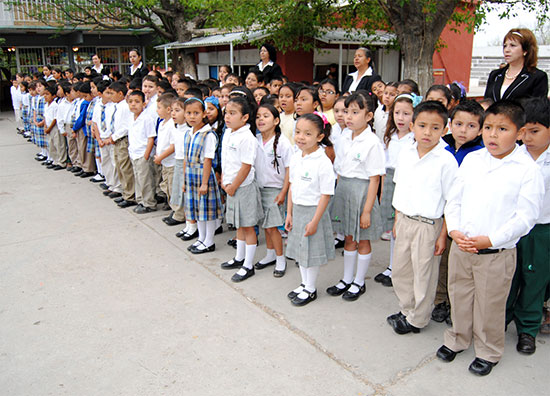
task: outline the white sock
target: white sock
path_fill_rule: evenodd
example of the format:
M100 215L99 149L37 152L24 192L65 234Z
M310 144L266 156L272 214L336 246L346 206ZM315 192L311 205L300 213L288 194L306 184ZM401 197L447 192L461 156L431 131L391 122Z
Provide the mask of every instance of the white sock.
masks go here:
M299 264L299 268L301 276L301 281L302 279L301 285L297 288L293 290L294 292L299 294L303 291L304 287L305 286L301 286L306 284L307 274L307 268L300 265Z
M318 266L315 266L311 267L305 268L306 274L306 281L304 289L310 292L312 292L316 290L316 281L319 273L320 267ZM302 292L298 295L298 298L302 299L306 299L308 297L308 293Z
M41 151L41 155L43 156L47 156L46 149L42 148Z
M222 224L222 219L220 218L218 219L216 219L215 222L216 229L220 227Z
M276 263L275 270L280 271L282 271L286 269L286 260L284 255L280 255L282 256L276 256Z
M237 274L242 276L246 274L245 268L249 269L249 270L253 268L254 257L255 251L257 246L255 244L249 245L247 243L246 248L246 253L243 266L237 272Z
M197 223L186 222L186 227L187 231L186 232L191 235L195 233L197 230Z
M236 251L235 260L240 261L244 260L245 258L246 246L246 242L243 240L241 240L237 239L237 247Z
M203 242L206 247L211 247L214 243L214 236L216 228L216 220L211 220L206 222L206 231L205 238Z
M393 254L395 243L395 239L392 232L390 239L390 262L388 268L382 273L386 276L392 277L391 276L392 272Z
M368 270L372 255L371 253L365 255L361 254L358 254L357 265L357 270L355 278L354 283L360 286L363 286L365 282L365 277ZM349 290L350 292L355 293L359 291L359 287L352 285Z
M100 158L96 157L95 156L95 161L98 174L102 175L103 174L102 171L101 163Z
M276 255L275 249L267 249L266 254L266 256L260 260L261 265L262 264L266 264L275 260L277 256Z
M343 280L346 284L350 284L353 280L355 269L355 265L358 253L357 250L351 251L344 250L344 271ZM341 289L345 287L340 282L335 286ZM339 287L338 286L343 286Z
M199 232L198 241L203 242L204 242L206 234L206 222L204 221L197 221L197 227Z

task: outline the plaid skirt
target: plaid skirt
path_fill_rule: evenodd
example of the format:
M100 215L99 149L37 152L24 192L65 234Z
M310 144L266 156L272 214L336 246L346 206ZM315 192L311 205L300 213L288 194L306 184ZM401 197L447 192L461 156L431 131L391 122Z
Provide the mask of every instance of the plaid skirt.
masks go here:
M33 142L39 147L42 148L48 148L48 144L46 138L43 127L38 127L34 126Z
M170 204L175 206L184 207L184 195L182 189L184 183L183 166L183 159L176 159L175 162L173 178L172 183L172 189L170 197Z
M346 235L351 235L354 241L367 240L376 240L380 238L382 232L379 203L376 199L371 213L371 225L366 229L360 227L360 219L366 200L370 181L356 178L348 178L340 176L335 191L330 211L334 231Z
M227 195L226 208L226 223L232 225L236 228L247 227L252 227L262 223L263 217L263 212L261 198L258 186L254 180L252 183L238 188L234 196Z
M206 221L215 220L222 217L221 200L216 178L212 168L208 181L208 192L204 195L199 195L199 189L202 183L203 168L202 165L188 164L185 170L185 186L186 190L184 196L184 203L185 215L187 220Z
M86 136L87 140L87 145L86 152L95 154L96 150L96 148L98 145L96 139L92 136Z
M320 266L335 258L334 239L329 213L326 209L317 227L317 232L313 235L305 237L305 227L313 218L318 206L306 206L294 204L292 212L292 228L288 236L287 243L286 256L298 262L300 266L305 267Z
M95 154L96 157L101 159L101 152L100 147L96 139Z
M263 223L262 221L261 227L265 229L283 226L285 222L286 201L281 205L279 205L274 202L276 197L282 190L278 188L268 187L260 187L261 200L264 216Z
M391 168L386 168L386 175L384 179L382 198L380 204L380 210L382 223L382 227L383 231L388 231L393 229L393 227L395 216L395 211L392 206L392 202L395 188L395 184L393 180L395 169Z
M31 127L30 120L30 112L28 107L26 106L22 108L22 117L24 129L25 132L30 132Z

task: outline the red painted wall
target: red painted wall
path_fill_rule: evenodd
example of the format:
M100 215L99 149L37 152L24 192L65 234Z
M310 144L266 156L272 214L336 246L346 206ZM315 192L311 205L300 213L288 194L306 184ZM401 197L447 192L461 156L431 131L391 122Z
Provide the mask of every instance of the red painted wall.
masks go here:
M284 54L280 52L277 53L277 62L281 67L285 75L288 76L290 81L300 81L304 80L312 82L313 78L313 51L307 52L304 52L289 51Z

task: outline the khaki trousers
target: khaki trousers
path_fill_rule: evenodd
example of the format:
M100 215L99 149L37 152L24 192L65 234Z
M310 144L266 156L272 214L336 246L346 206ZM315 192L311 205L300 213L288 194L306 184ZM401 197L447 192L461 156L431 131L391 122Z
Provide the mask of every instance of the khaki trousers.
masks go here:
M411 219L398 212L396 227L396 237L394 249L394 258L392 272L393 287L400 304L401 312L405 315L408 322L415 327L422 328L429 323L434 304L434 300L437 286L440 257L434 255L436 241L442 229L443 219L436 219L433 225Z
M468 348L473 337L475 356L491 362L498 362L501 358L504 350L505 338L505 323L506 303L516 265L516 249L508 249L499 253L484 255L462 252L453 241L449 257L448 289L451 307L452 328L446 330L444 336L444 344L453 351L460 351Z
M72 138L73 131L71 127L67 126L65 127L67 135L68 152L72 166L77 167L81 167L81 163L79 161L78 148L77 139L76 137Z
M78 147L78 160L82 169L86 172L95 172L96 170L95 161L95 157L94 153L87 152L87 138L84 134L82 129L78 131L76 139Z
M55 165L65 166L68 159L67 156L67 145L65 136L62 135L57 126L55 126L50 133L50 137L51 141L50 146L50 156L51 154ZM55 147L56 153L55 157L52 153L52 147Z
M114 160L119 179L121 183L123 198L128 201L135 201L135 185L134 174L131 161L128 152L128 137L124 137L117 140L114 144Z
M105 182L109 187L110 191L121 193L122 189L121 185L116 169L114 159L114 145L109 144L102 147L100 147L101 157L101 163L103 174L105 178Z
M434 303L435 305L439 304L443 302L449 303L447 287L448 269L448 260L450 248L452 241L451 237L447 237L446 248L441 256L437 289Z
M162 166L161 174L162 178L160 185L161 190L166 194L168 204L170 202L172 186L174 170L174 166L170 167Z
M56 158L57 160L58 154L58 149L57 142L54 135L58 134L57 126L54 126L50 132L47 136L48 142L48 149L51 160L52 159L53 163L57 165Z
M136 159L131 159L134 173L135 185L135 198L138 203L146 207L152 208L156 208L155 191L156 191L153 165L154 165L152 158L147 160L143 157Z

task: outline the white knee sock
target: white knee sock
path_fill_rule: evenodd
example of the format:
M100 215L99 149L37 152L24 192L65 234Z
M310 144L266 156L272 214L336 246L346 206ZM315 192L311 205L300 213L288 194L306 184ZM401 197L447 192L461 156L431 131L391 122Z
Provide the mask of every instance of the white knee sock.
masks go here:
M306 274L306 280L305 287L304 289L310 292L312 292L316 290L316 281L319 273L320 267L318 266L315 266L311 267L305 268ZM298 296L298 298L303 299L307 298L308 294L303 291Z
M197 231L197 223L186 222L186 231L187 233L192 235L193 234Z
M216 229L219 228L222 224L222 218L219 218L215 220L215 225Z
M238 276L239 275L245 275L246 273L245 269L243 268L251 269L253 268L255 251L257 246L255 244L249 245L247 244L245 249L246 251L243 267L237 271Z
M354 283L360 286L363 286L365 282L365 277L372 257L372 253L364 255L362 254L358 254L357 265L357 270L355 278ZM359 291L359 287L352 285L349 290L350 292L355 293Z
M236 251L235 260L240 261L241 261L245 259L246 249L246 242L243 240L241 240L237 239L237 247Z
M297 288L293 290L294 292L299 294L300 293L303 291L304 287L305 286L300 286L306 284L307 276L307 271L306 267L299 265L299 268L301 276L301 285Z
M284 255L280 255L282 256L276 256L276 263L275 270L280 271L282 271L286 269L286 260Z
M204 221L197 221L197 227L199 232L198 241L203 242L204 242L206 234L206 222Z
M214 235L216 228L216 220L206 221L206 231L205 238L203 242L206 247L211 247L214 243Z
M395 243L395 239L392 232L390 239L390 262L388 268L382 273L386 276L392 277L391 276L392 272L393 254Z
M102 169L101 162L100 158L96 157L95 156L95 161L98 174L103 175Z
M344 274L342 280L348 284L350 284L353 280L355 269L355 264L358 252L357 250L351 251L344 250ZM341 286L340 289L344 288L344 284L343 286L340 281L336 286Z
M276 255L275 249L267 249L266 254L266 256L260 260L261 265L262 264L266 264L275 260L277 256Z

